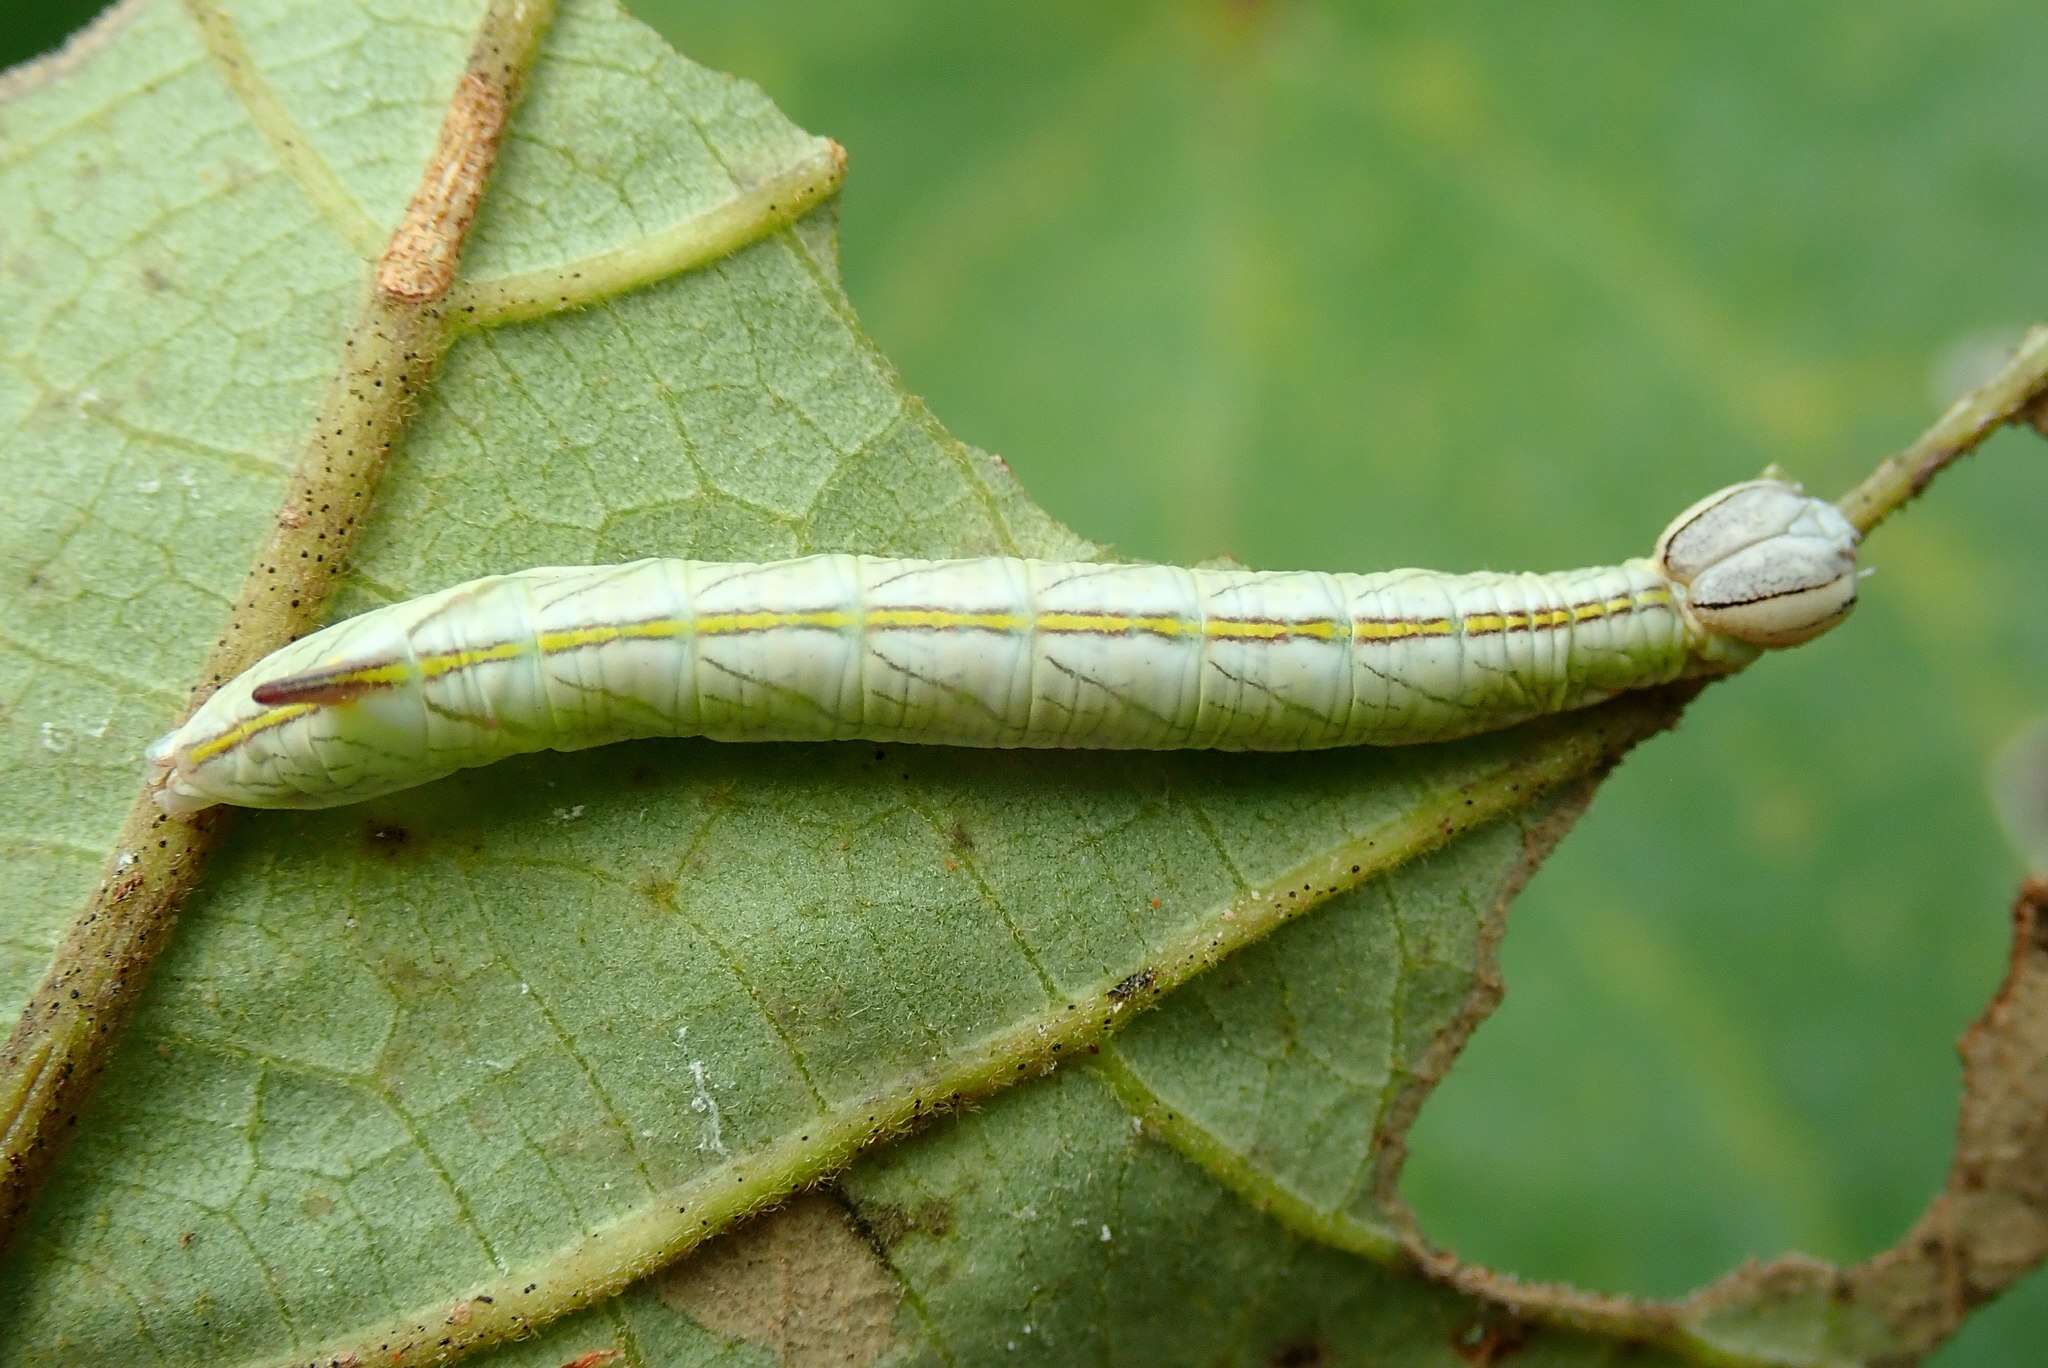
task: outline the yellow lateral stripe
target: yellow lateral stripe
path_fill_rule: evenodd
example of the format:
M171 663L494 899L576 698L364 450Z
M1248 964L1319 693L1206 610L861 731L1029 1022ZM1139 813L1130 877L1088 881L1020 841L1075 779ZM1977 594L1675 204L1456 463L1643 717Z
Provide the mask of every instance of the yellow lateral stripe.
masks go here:
M853 615L841 610L808 610L792 612L754 611L702 615L693 620L692 628L698 635L715 635L750 632L789 627L807 627L833 629L843 629L853 624Z
M326 684L337 687L352 685L374 687L400 683L410 677L411 669L401 662L388 662L383 664L363 666L355 669L330 672L316 668L285 682L289 683L301 679L317 679Z
M1465 635L1483 635L1507 631L1545 629L1632 612L1655 606L1667 606L1671 601L1669 590L1649 588L1632 595L1621 595L1608 599L1530 613L1477 613L1462 618L1458 624Z
M928 629L937 630L960 629L1002 632L1016 632L1024 626L1024 619L1014 614L994 611L982 612L964 612L948 610L899 608L873 610L864 615L867 627L879 629Z
M1274 639L1300 636L1323 640L1335 640L1339 635L1337 622L1327 620L1284 621L1211 619L1206 622L1205 634L1210 637L1227 637L1235 639Z
M447 652L420 657L419 669L423 678L432 679L479 664L514 659L526 652L522 644L507 642L486 647ZM408 673L401 662L364 671L356 678L365 683L400 682ZM386 672L391 672L391 678L371 678Z
M1077 632L1110 634L1133 631L1169 636L1188 634L1194 626L1189 620L1172 616L1146 616L1099 613L1049 612L1037 615L1034 625L1038 631L1057 633Z
M1421 636L1443 636L1452 634L1454 629L1451 620L1444 618L1406 620L1367 620L1354 623L1354 635L1361 640L1393 640Z
M195 766L229 751L255 735L286 723L317 709L319 705L308 703L295 703L272 709L192 746L181 763Z
M679 619L655 619L616 625L604 624L545 632L539 635L539 650L545 655L623 640L650 640L669 639L682 635L687 628Z

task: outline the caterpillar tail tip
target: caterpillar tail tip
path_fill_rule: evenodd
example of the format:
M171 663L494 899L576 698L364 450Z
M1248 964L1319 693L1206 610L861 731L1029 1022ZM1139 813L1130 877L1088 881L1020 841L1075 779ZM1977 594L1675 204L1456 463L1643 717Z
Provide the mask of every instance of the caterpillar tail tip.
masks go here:
M152 795L155 804L167 815L173 817L187 817L218 805L218 800L189 788L173 772Z
M171 768L175 762L174 758L179 729L175 729L159 737L145 748L144 755L152 767L160 769Z
M174 730L160 737L146 748L144 753L150 767L150 783L155 786L152 798L158 807L169 816L185 817L217 805L217 800L198 791L186 783L179 770L179 744L180 730Z

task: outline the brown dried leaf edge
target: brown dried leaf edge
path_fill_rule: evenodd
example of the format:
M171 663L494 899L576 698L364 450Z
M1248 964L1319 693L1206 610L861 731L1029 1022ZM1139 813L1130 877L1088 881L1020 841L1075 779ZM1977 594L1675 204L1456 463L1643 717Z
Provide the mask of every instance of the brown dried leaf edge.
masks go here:
M1399 1159L1381 1169L1381 1196L1404 1229L1408 1256L1422 1275L1477 1298L1498 1312L1505 1345L1523 1341L1522 1327L1570 1328L1611 1336L1633 1322L1635 1337L1706 1363L1858 1364L1889 1368L1917 1363L1954 1333L1968 1315L2048 1260L2048 876L2024 883L2015 901L2009 967L2000 988L1958 1044L1964 1075L1954 1154L1945 1184L1897 1244L1862 1263L1844 1268L1795 1254L1741 1268L1685 1299L1650 1303L1516 1281L1430 1246L1393 1192ZM1499 989L1483 984L1468 1007L1477 1020L1493 1007ZM1420 1106L1418 1096L1405 1109L1411 1117Z

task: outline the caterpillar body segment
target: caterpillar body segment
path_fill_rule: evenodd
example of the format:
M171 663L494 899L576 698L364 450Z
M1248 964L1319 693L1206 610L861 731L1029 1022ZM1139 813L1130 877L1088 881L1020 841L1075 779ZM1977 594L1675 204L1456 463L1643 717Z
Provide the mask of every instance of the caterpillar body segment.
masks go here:
M725 741L861 739L991 747L1288 750L1433 741L1494 729L1689 675L1739 669L1764 647L1803 640L1839 620L1855 597L1854 533L1831 507L1776 481L1752 481L1703 500L1667 529L1656 558L1554 574L1268 572L990 558L938 562L830 554L762 564L653 559L611 566L536 569L482 579L348 619L281 649L226 685L150 752L163 777L157 800L175 814L219 804L311 808L358 801L516 754L660 735L698 735Z

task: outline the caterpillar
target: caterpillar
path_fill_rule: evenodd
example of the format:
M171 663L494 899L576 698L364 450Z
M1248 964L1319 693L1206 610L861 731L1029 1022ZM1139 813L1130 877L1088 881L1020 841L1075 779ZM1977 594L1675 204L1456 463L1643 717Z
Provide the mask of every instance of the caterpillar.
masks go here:
M766 563L710 563L658 558L611 566L537 569L479 579L339 622L276 651L224 686L150 750L159 805L177 815L224 803L261 808L318 808L364 800L518 754L652 736L694 735L728 741L865 739L984 747L1203 748L1270 751L1447 740L1598 702L1621 691L1742 668L1765 649L1801 643L1842 620L1856 601L1856 531L1833 506L1775 478L1732 485L1691 506L1665 529L1651 557L1555 574L1270 572L996 558L933 561L830 554Z

